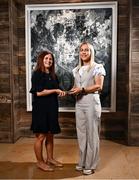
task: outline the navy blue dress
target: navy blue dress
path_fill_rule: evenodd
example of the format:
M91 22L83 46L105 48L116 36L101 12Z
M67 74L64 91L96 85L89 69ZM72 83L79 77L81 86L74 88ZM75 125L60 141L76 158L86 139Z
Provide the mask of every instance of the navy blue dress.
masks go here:
M32 76L32 87L30 91L33 95L32 106L32 120L31 129L33 132L34 133L46 133L50 132L53 134L61 133L60 132L60 128L58 120L58 95L55 93L45 96L37 96L36 93L41 91L45 89L57 89L59 88L58 81L57 79L53 79L51 75L51 74L43 72L38 71L34 71L33 75Z

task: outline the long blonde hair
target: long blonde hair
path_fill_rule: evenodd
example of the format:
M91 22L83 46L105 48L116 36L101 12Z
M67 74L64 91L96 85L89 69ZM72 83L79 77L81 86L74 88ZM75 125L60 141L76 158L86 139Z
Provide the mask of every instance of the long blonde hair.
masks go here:
M94 63L94 49L93 45L87 42L84 42L80 44L79 49L80 50L82 46L82 45L86 44L90 50L91 55L90 60L89 70L93 65ZM76 69L80 69L81 67L82 65L83 67L83 62L80 57L79 55L79 63L77 67L79 67Z

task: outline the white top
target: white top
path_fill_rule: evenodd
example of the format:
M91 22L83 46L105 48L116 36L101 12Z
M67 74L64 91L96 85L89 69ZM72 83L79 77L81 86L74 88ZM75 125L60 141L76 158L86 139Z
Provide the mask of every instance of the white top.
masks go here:
M106 72L102 64L99 64L95 63L95 66L93 70L93 76L101 75L105 76L106 74ZM79 72L80 76L82 76L84 72L88 69L89 65L85 65L87 66L81 66L81 69L80 67ZM77 67L75 67L72 72L73 72L73 76L75 77L77 71Z
M81 69L80 67L79 72L80 76L82 76L87 69L88 69L89 65L84 65L86 66L81 66Z

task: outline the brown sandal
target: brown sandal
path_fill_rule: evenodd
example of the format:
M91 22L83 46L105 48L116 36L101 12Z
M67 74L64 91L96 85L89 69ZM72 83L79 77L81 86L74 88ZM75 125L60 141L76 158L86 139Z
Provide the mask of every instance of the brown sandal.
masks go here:
M54 159L50 160L47 161L48 165L53 165L57 167L63 167L63 164L61 162L57 161Z
M38 168L44 171L49 171L50 172L55 170L47 164L43 162L38 162L37 165Z

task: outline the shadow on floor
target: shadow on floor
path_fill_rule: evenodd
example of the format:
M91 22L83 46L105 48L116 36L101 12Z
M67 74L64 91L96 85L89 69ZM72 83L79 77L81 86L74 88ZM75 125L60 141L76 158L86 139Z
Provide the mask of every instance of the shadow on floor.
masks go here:
M78 177L82 175L82 173L76 171L75 168L75 164L64 164L64 167L62 168L55 168L55 171L53 172L46 172L41 170L37 168L35 163L31 162L26 162L22 163L18 162L12 162L9 161L5 162L0 162L0 179L56 179L71 178Z

